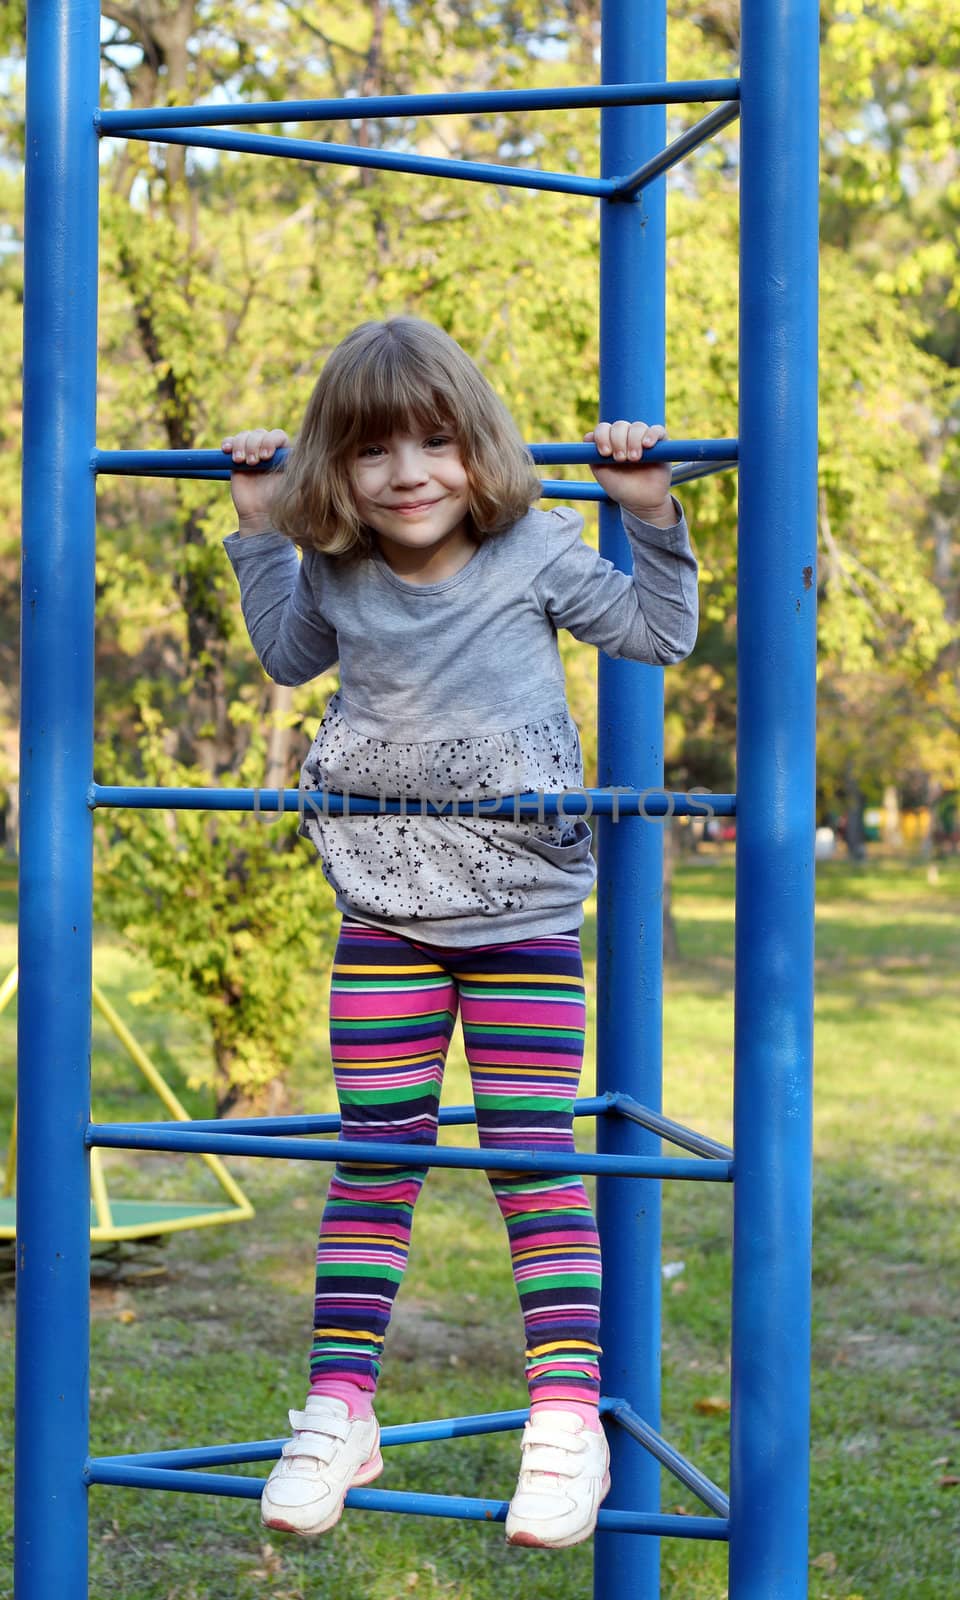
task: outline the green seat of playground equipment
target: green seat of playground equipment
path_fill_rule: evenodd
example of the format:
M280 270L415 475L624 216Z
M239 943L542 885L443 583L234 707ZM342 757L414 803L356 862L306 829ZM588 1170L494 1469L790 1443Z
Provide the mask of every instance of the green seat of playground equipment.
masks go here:
M205 1165L219 1186L223 1197L219 1201L115 1199L108 1193L107 1176L101 1151L95 1148L90 1153L91 1202L90 1207L90 1237L93 1245L150 1239L184 1229L248 1220L254 1214L252 1205L238 1183L218 1156L206 1152L187 1160ZM95 982L92 986L92 998L129 1058L169 1116L178 1121L189 1121L188 1114L176 1095ZM11 1240L17 1237L14 1186L16 1167L16 1119L9 1140L4 1173L0 1171L0 1240ZM18 975L15 966L0 984L0 1012L8 1004L17 989Z
M103 1225L98 1222L96 1207L91 1201L91 1242L103 1242L151 1238L178 1230L239 1220L248 1214L238 1207L226 1206L219 1202L123 1200L110 1197L111 1224ZM15 1238L16 1224L15 1199L11 1196L0 1197L0 1239Z

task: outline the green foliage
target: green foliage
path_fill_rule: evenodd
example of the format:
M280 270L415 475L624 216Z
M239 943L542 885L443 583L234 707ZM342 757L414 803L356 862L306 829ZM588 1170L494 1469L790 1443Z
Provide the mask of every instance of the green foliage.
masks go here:
M19 383L21 358L20 317L22 301L22 227L20 220L23 198L23 175L0 164L0 380L0 498L0 743L7 744L6 732L16 721L15 683L19 566L20 415Z
M294 427L328 351L357 320L408 310L439 321L476 357L531 439L578 438L596 418L598 209L581 198L107 139L103 146L99 441L105 448L211 446L229 429L255 420ZM956 490L960 176L953 144L960 23L958 0L861 0L824 8L823 217L820 539L821 762L826 786L924 773L943 784L955 773L960 704L955 620L960 604L952 527ZM534 0L503 6L369 0L346 11L326 0L305 10L273 0L146 0L136 13L106 4L103 51L105 104L248 100L585 82L596 76L598 6ZM277 706L247 643L220 540L232 523L223 485L121 479L101 482L98 554L98 730L112 770L137 769L143 697L163 719L166 757L205 783L239 783ZM737 368L737 131L733 125L669 177L667 421L674 436L734 435ZM675 783L731 784L736 705L736 476L730 473L691 484L683 495L701 558L703 627L694 659L668 678L668 768ZM12 61L0 88L0 137L11 162L0 170L0 202L12 246L0 258L0 617L5 683L15 683L13 606L17 571L19 220L21 6L7 7L0 39ZM577 111L287 127L288 134L562 170L598 170L597 114ZM672 76L735 76L740 19L728 0L682 0L668 29ZM290 782L332 679L296 691L283 716L289 739L272 782ZM594 653L564 640L569 689L592 773ZM181 829L181 845L205 860L229 825L196 817ZM0 701L0 764L12 768L17 704ZM670 109L671 137L703 113L700 107Z
M303 1045L302 1020L314 1004L318 974L334 923L332 896L307 846L299 842L290 821L269 813L251 814L116 810L96 833L98 909L153 963L157 980L134 997L140 1004L175 995L187 1014L207 1022L215 1050L217 1103L224 1109L237 1097L253 1102L289 1065ZM202 769L178 762L165 751L163 716L144 699L139 707L142 724L136 762L103 752L105 782L197 788L208 780ZM266 742L256 725L234 779L239 787L257 787L263 768ZM249 721L248 708L239 703L230 709L237 721Z
M26 30L26 0L6 0L0 14L0 51L12 50L20 45L25 38Z

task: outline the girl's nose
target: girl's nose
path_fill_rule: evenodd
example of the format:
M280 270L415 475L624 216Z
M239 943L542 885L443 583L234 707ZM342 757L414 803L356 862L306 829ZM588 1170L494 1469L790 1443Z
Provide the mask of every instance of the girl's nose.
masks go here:
M399 485L419 484L425 481L428 475L422 453L416 446L404 445L393 452L393 480Z

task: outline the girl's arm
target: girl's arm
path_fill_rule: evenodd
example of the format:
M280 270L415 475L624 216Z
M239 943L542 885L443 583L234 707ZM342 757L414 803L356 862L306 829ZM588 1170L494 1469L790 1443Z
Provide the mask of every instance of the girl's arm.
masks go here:
M669 492L670 464L639 466L643 449L666 436L663 427L619 422L601 423L587 437L602 454L612 456L612 466L593 469L603 488L619 503L633 558L633 575L623 573L584 542L581 536L582 520L576 512L559 509L550 515L557 525L548 535L538 586L540 598L553 623L612 655L664 666L682 661L695 647L698 619L697 567L682 509Z
M334 664L339 656L336 633L319 611L307 572L288 539L272 530L269 511L271 487L268 473L233 473L231 487L240 528L223 542L240 584L243 615L255 652L268 675L279 684L298 685L308 681ZM289 442L282 430L255 430L227 437L222 447L238 463L253 464L271 459L275 451Z

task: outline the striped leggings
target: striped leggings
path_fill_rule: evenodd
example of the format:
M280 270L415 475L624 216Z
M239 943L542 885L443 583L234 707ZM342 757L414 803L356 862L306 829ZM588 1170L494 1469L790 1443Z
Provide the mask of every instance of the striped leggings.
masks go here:
M573 1150L572 1113L582 1062L584 1026L583 971L577 932L463 949L436 947L344 919L333 966L330 1013L331 1051L345 1140L435 1145L444 1064L459 1002L466 1053L470 1066L480 1145L486 1149ZM489 1179L507 1229L513 1269L525 1325L527 1379L532 1401L595 1403L598 1394L600 1257L594 1216L581 1180L564 1176L492 1172ZM386 1329L407 1258L414 1207L426 1169L339 1163L332 1178L319 1234L311 1380L345 1380L371 1392L376 1387Z

